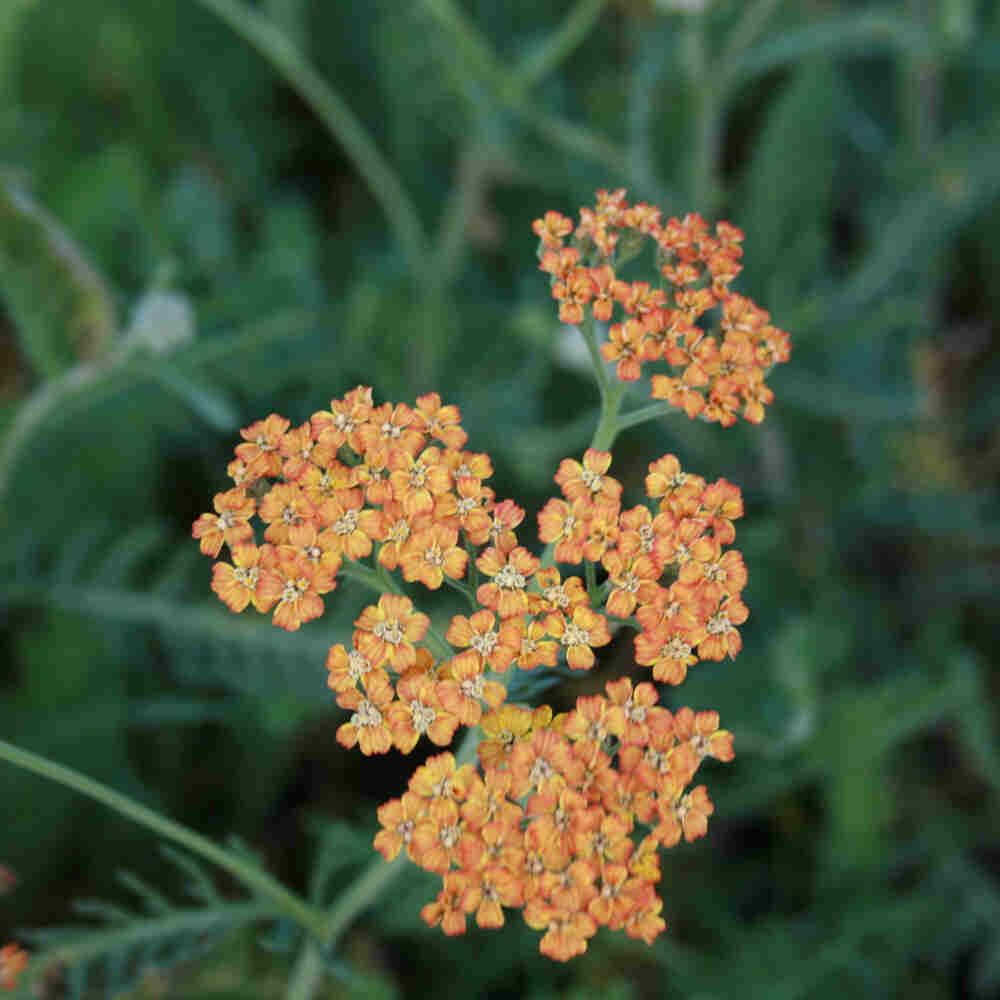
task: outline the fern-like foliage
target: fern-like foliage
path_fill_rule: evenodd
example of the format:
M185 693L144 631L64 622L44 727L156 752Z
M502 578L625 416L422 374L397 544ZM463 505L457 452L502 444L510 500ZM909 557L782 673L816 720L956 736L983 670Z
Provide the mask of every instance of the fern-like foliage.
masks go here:
M120 882L139 900L136 907L98 900L79 900L73 908L82 916L99 922L95 925L71 925L21 933L33 950L30 966L16 996L36 996L40 984L61 980L66 1000L90 1000L97 997L113 1000L129 989L150 970L164 971L216 945L231 931L275 915L272 906L256 898L226 899L219 894L211 877L193 857L162 844L161 851L176 869L186 900L178 904L130 872L119 873Z
M324 661L330 645L347 632L356 601L332 602L327 614L328 627L312 627L290 635L258 616L234 616L206 594L210 565L188 538L176 539L165 524L153 521L138 524L126 532L111 533L101 526L81 531L53 563L40 565L29 547L12 554L0 593L0 604L66 611L119 628L126 642L145 635L154 637L178 681L199 685L220 685L245 695L274 696L277 692L309 699L324 691ZM202 602L178 599L178 592L204 595Z

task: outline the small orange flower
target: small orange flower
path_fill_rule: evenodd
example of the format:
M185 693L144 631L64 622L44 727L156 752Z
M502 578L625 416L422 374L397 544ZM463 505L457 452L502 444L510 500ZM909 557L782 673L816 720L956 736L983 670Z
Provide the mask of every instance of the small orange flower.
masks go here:
M501 621L497 628L494 613L482 609L468 618L458 615L453 617L445 637L453 645L460 648L470 648L475 651L480 670L506 671L520 651L522 628L522 620L513 618Z
M273 486L261 501L258 513L262 521L269 525L265 533L265 539L275 545L289 544L292 530L316 519L316 511L298 485L293 483L281 483Z
M432 800L444 797L460 803L464 801L475 777L475 772L472 765L457 766L454 756L448 751L430 758L414 772L409 782L409 790L424 799Z
M393 738L385 713L393 701L394 695L392 685L381 677L378 672L372 672L368 677L368 687L364 693L356 689L350 689L341 693L336 700L339 706L353 710L350 720L339 727L336 735L337 741L348 749L358 744L364 756L387 753L392 746Z
M357 629L355 646L377 667L387 663L401 674L412 667L416 661L415 643L421 640L429 627L430 621L427 615L414 611L412 601L404 596L383 594L376 606L367 606L354 624Z
M339 400L332 400L330 411L316 411L311 418L312 433L318 444L317 452L320 446L333 452L346 444L359 454L364 450L364 443L361 436L361 431L368 421L372 408L372 391L369 387L358 386Z
M0 950L0 987L6 990L14 990L17 986L17 980L28 964L28 953L15 943L7 943Z
M546 631L557 638L566 650L567 661L571 669L590 669L596 661L591 647L600 647L610 643L611 638L605 617L585 606L575 606L569 619L560 614L553 614L546 619Z
M709 635L698 644L698 654L701 658L711 660L721 660L727 655L731 658L735 657L742 647L742 640L736 626L743 624L749 616L749 612L745 604L737 597L728 597L720 604L719 609L706 621L705 630Z
M458 534L456 530L438 523L429 525L411 536L404 547L400 563L404 578L408 581L418 580L430 589L440 589L445 576L456 581L465 575L469 555L457 545Z
M246 443L236 446L236 457L246 465L246 474L249 478L268 477L273 478L281 475L282 461L279 449L284 435L290 425L290 421L276 414L272 414L264 420L256 422L245 428L241 429L240 433Z
M582 773L582 765L573 757L569 742L560 734L550 729L536 730L527 738L516 741L510 754L509 765L511 776L511 796L517 800L532 790L543 791L554 785L561 787L568 783L576 783Z
M611 462L611 454L590 448L585 453L581 464L572 459L563 459L554 478L566 498L570 501L580 499L594 500L600 497L612 502L618 502L621 496L622 488L619 482L606 474Z
M434 902L426 904L421 911L421 916L429 926L441 925L442 930L448 937L466 933L466 913L465 900L472 878L467 873L453 872L445 876L442 890Z
M391 450L389 461L390 474L389 478L394 500L402 504L408 515L412 517L423 514L430 514L434 507L434 498L448 492L452 485L451 472L441 460L441 450L435 447L425 448L419 455L412 455L401 449Z
M556 666L559 647L557 642L548 638L543 622L537 621L532 621L521 633L520 649L513 663L519 670L531 670L540 665L551 667Z
M415 454L423 447L425 440L422 430L416 426L418 422L412 409L404 404L398 404L394 407L390 402L381 406L372 408L365 423L358 431L366 453L380 446L385 448L400 447L411 454Z
M456 802L449 798L440 797L430 802L426 813L415 825L411 839L411 847L414 861L426 870L443 875L448 872L453 862L457 863L459 859L459 847L465 825Z
M278 549L266 548L262 551L261 560L262 569L257 587L257 600L270 608L277 601L272 620L274 624L288 631L297 631L302 624L320 616L323 612L324 604L315 587L317 571L313 564L303 555L294 549L283 547Z
M402 848L406 847L409 856L409 844L415 824L422 816L424 807L420 799L411 793L405 793L400 799L392 799L380 806L377 812L378 819L383 828L375 835L374 846L387 862L394 860Z
M559 908L537 898L526 904L524 914L525 922L534 929L546 931L540 943L540 952L555 960L564 962L586 951L588 939L597 932L597 924L588 913Z
M611 586L605 605L607 612L615 617L626 618L630 617L639 603L648 604L654 600L659 589L657 582L661 572L651 556L640 554L632 558L625 557L618 549L606 552L601 561L609 575Z
M486 738L479 743L477 750L480 762L487 772L491 769L505 766L516 741L527 736L531 732L533 725L533 714L531 710L522 706L511 704L504 704L498 709L483 716L479 722Z
M450 744L460 721L458 717L443 705L437 695L435 681L426 674L410 673L403 677L397 685L398 700L387 709L386 716L396 746L404 754L410 753L422 735L426 734L434 745L443 746Z
M642 631L635 636L636 663L653 667L653 675L656 680L675 685L682 683L686 676L688 668L698 661L698 656L694 655L697 635L683 630L662 627L649 631Z
M312 435L311 423L307 422L299 427L288 431L283 435L278 449L283 461L281 474L286 481L294 481L304 474L308 469L313 467L310 458L316 443Z
M201 552L214 558L217 557L224 543L230 546L253 540L253 530L248 521L256 510L256 503L252 497L247 497L245 490L239 487L214 496L213 503L217 515L203 514L192 525L192 536L200 541Z
M734 759L733 744L733 733L719 729L719 713L714 711L704 711L696 713L686 707L679 710L674 717L674 732L679 741L689 740L700 759L709 756L726 763Z
M460 425L460 414L457 406L451 405L442 406L441 397L436 393L430 393L417 398L414 416L414 425L426 434L443 442L448 448L461 449L467 441L468 435Z
M492 547L485 550L476 561L477 566L483 574L492 578L490 582L480 585L477 591L477 601L486 607L497 612L501 620L526 613L528 609L527 583L539 567L539 560L524 548L519 546L507 553Z
M583 548L587 532L582 508L584 501L571 505L561 498L551 498L538 514L539 530L539 539L547 544L555 543L553 555L557 562L577 564L583 560Z
M477 925L484 928L495 929L504 925L503 907L521 907L524 902L524 892L520 881L514 873L502 866L489 866L479 873L479 881L470 885L463 899L463 907L468 914L475 912Z
M562 247L564 237L573 231L572 220L554 211L547 211L542 218L533 220L532 229L541 241L543 247L547 249L558 249Z
M341 643L330 647L326 662L328 673L328 687L339 693L350 690L361 684L367 688L372 682L370 678L373 673L381 674L380 681L388 683L389 678L385 671L379 668L373 668L369 660L357 649L347 650Z
M233 565L221 562L214 563L211 588L234 613L242 612L252 601L257 611L266 613L277 598L269 599L258 595L260 572L259 564L262 551L252 544L239 544L232 550Z

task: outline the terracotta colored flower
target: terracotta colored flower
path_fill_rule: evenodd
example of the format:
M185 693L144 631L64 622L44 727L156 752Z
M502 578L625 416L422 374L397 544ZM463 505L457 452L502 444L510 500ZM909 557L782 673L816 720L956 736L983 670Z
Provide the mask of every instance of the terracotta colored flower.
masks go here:
M593 666L595 659L592 648L607 645L611 640L606 619L601 615L587 607L575 606L570 616L552 615L546 619L546 628L549 634L557 638L566 651L567 661L572 670L589 669Z
M392 799L380 806L377 813L378 819L383 828L375 835L374 846L386 861L393 861L402 848L406 847L409 856L409 844L415 824L422 817L424 806L420 799L411 793L406 793L399 799Z
M475 776L474 768L470 765L458 766L453 755L447 751L430 758L414 772L409 783L409 790L420 797L426 799L448 798L460 803L464 801Z
M312 433L319 445L325 449L332 449L333 453L345 444L359 454L365 449L361 434L362 428L367 424L372 408L372 390L368 387L359 386L338 400L331 400L330 411L319 411L313 414L311 420Z
M502 684L488 679L483 675L481 662L475 653L470 650L455 657L447 666L446 673L437 685L437 691L441 704L458 718L462 725L471 727L478 724L482 715L482 701L494 710L502 704L506 696L506 689Z
M296 480L306 472L309 468L313 467L310 458L316 442L312 434L311 424L307 422L299 427L289 430L282 436L278 449L283 461L281 475L285 480L290 482Z
M548 637L543 621L532 621L526 628L521 630L520 649L512 664L521 670L531 670L540 665L554 667L558 661L559 643Z
M485 550L476 561L476 565L483 574L491 578L490 582L482 584L477 591L477 600L486 607L497 612L501 620L526 613L528 609L527 584L539 567L539 560L524 548L519 546L507 553L492 547Z
M192 536L200 541L201 552L212 557L217 557L224 543L232 547L243 542L253 542L253 530L248 521L255 512L256 504L253 498L247 496L244 489L238 488L214 495L213 504L216 514L202 514L192 525Z
M389 481L392 487L393 499L402 504L408 515L412 517L423 514L430 514L434 507L434 498L449 491L452 485L451 472L441 460L441 450L430 446L415 456L401 449L391 451L389 461L390 472Z
M590 448L584 453L582 464L568 458L561 461L555 480L568 500L586 499L595 500L600 497L616 503L620 498L622 486L615 478L606 475L611 463L611 454Z
M541 241L543 247L547 249L560 249L563 244L563 238L573 231L573 223L570 219L554 211L547 211L542 218L533 220L532 229Z
M439 524L431 524L411 536L404 547L400 562L404 578L408 581L418 580L430 589L440 589L445 577L456 580L464 576L468 559L468 553L457 546L458 533L455 529Z
M268 477L272 478L281 475L282 459L279 449L283 437L291 422L277 414L271 414L267 419L253 423L239 432L246 443L236 446L236 457L245 464L248 478Z
M284 547L277 549L263 548L260 562L261 568L256 594L261 605L269 607L274 606L273 623L288 631L296 631L302 624L320 616L325 605L314 587L317 571L313 564L300 553L293 549Z
M393 736L385 715L394 698L394 691L388 682L377 679L377 675L369 675L369 685L364 693L356 689L350 689L341 693L337 699L337 704L352 711L351 719L339 727L336 735L337 741L348 748L358 745L364 755L381 754L387 753L392 746Z
M482 609L468 618L461 615L454 616L445 635L449 643L461 649L467 648L475 651L480 670L490 670L501 673L506 671L520 651L523 626L521 618L512 618L500 621L499 626L493 612Z
M576 782L582 773L582 766L573 756L569 743L564 737L550 729L535 730L530 737L515 742L509 758L509 766L511 774L511 794L514 799L519 799L533 789L543 792L553 784L559 787Z
M7 943L0 950L0 987L6 990L14 990L17 986L17 979L27 966L28 962L28 953L15 943Z
M571 740L592 743L599 746L612 736L620 738L625 730L625 715L622 708L599 694L590 696L582 696L577 699L576 706L564 719L560 731Z
M698 654L701 658L711 660L721 660L726 656L735 657L742 647L742 641L736 626L743 624L749 616L749 612L745 604L736 596L724 600L717 611L709 618L705 625L707 637L698 644Z
M378 668L373 668L371 663L358 649L347 650L341 643L330 647L326 662L328 672L328 686L338 693L353 689L361 685L368 687L371 682L371 675L376 673L381 675L380 680L388 683L389 678L385 671Z
M463 900L463 905L467 912L476 914L476 924L484 928L495 929L504 925L503 907L519 907L524 903L523 888L520 881L514 873L502 866L490 866L479 872L479 881L470 886Z
M700 758L710 756L725 763L734 759L732 732L719 729L719 713L714 711L693 712L690 708L681 708L674 717L674 734L679 741L689 741Z
M532 731L534 720L532 711L525 707L508 703L483 716L479 722L486 738L479 743L477 750L480 762L485 770L505 766L516 741L526 736Z
M559 908L536 898L526 904L524 914L525 922L534 929L546 931L540 943L540 952L557 961L565 961L586 951L588 939L597 932L597 923L586 913Z
M459 845L464 829L464 823L457 804L451 798L441 797L430 802L424 815L415 825L410 843L413 860L425 870L444 875L459 858Z
M514 828L519 830L523 812L520 806L508 799L511 780L510 772L486 768L483 778L475 776L469 787L467 797L461 808L462 815L472 829L483 831L485 827ZM491 837L491 842L496 842L499 838Z
M396 746L404 754L411 752L422 735L426 735L437 746L450 745L460 719L443 705L437 695L435 681L428 674L412 673L402 677L397 686L398 700L387 709L386 716Z
M452 405L442 405L440 396L436 393L430 393L417 398L413 424L429 436L441 441L449 448L461 449L467 441L468 435L460 425L460 414L458 408Z
M452 872L445 876L442 890L434 902L426 904L421 911L422 919L430 926L441 925L442 931L450 937L466 933L466 916L465 899L471 880L470 876L461 872Z
M557 562L579 564L583 558L583 547L587 532L585 516L586 508L581 504L570 504L563 499L551 498L538 514L539 530L539 539L544 542L555 545L553 556Z
M412 602L404 596L383 594L376 606L368 606L354 623L357 629L355 645L376 667L387 663L397 671L401 673L412 667L417 659L414 644L422 639L431 623L427 615L414 611Z
M267 598L258 594L260 571L259 565L261 550L253 544L237 544L232 552L233 565L221 562L214 563L211 588L234 613L242 612L252 601L256 610L267 613L277 598Z
M363 506L364 500L360 489L342 492L337 499L326 501L319 509L319 516L326 530L331 533L334 551L338 550L346 559L357 560L367 557L372 551L373 540L367 533L363 525L371 523L362 519Z
M657 705L658 695L655 687L647 682L642 682L633 688L632 683L627 677L606 685L609 701L621 710L623 721L623 731L618 734L623 744L636 744L644 747L650 740L652 733L658 730L671 730L673 719L669 710Z
M371 409L364 425L360 428L359 433L365 454L378 447L398 447L412 454L416 454L424 446L425 436L422 430L417 426L418 422L413 410L408 405L387 403Z

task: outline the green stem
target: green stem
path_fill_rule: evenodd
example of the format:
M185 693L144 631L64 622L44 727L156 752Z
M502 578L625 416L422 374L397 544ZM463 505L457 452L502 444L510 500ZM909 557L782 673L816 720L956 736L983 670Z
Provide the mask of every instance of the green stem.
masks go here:
M676 405L665 402L661 402L637 408L618 417L616 426L618 433L622 431L654 419L678 413Z
M610 450L621 429L618 420L619 409L627 391L627 385L623 383L612 385L609 389L608 394L602 402L602 413L590 447L600 451L606 451Z
M559 28L548 37L540 48L523 60L513 71L507 85L512 92L523 95L549 74L579 46L591 31L606 4L606 0L579 0Z
M447 585L462 595L467 601L474 611L479 609L479 604L472 589L458 581L445 576L444 581Z
M397 176L381 154L367 131L340 96L323 80L289 39L266 18L237 0L199 0L269 61L312 109L349 156L384 212L407 257L413 275L423 275L429 260L428 241L415 208Z
M592 362L596 382L600 391L603 407L607 398L612 385L597 339L596 324L592 314L587 312L582 323L576 328L583 338Z
M326 915L321 933L317 935L317 940L306 943L295 964L284 1000L311 1000L322 981L325 972L323 955L332 953L344 932L360 913L369 907L384 889L403 872L408 859L402 851L391 863L381 859L372 862L361 877L341 896ZM475 728L466 732L455 758L459 765L472 762L479 741Z
M587 593L592 607L596 605L597 594L596 573L596 566L594 562L590 560L585 560L585 580Z
M320 935L325 927L322 915L314 908L292 893L266 872L194 831L136 802L130 798L72 769L26 750L0 740L0 758L61 784L99 802L166 839L184 847L228 872L249 889L270 901L277 910L314 935Z
M729 35L721 59L717 64L717 70L723 89L727 89L732 81L746 51L753 44L771 16L783 0L757 0L745 8L743 17Z
M707 60L705 14L700 14L690 19L687 40L690 85L694 96L695 112L695 129L690 192L694 208L707 215L712 214L716 192L716 169L721 131L720 119L722 104L719 87Z
M487 41L468 21L452 0L423 0L425 7L449 34L453 44L448 48L460 62L463 75L482 80L496 100L555 145L576 156L582 156L605 165L614 176L627 177L627 156L606 139L583 128L541 111L519 86L509 84L514 72L503 66L496 57Z

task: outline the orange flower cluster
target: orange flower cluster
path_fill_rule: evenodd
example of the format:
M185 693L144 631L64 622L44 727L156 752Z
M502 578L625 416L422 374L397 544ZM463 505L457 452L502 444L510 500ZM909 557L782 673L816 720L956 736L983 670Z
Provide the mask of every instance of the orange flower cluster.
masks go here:
M664 361L675 369L672 375L652 375L652 397L666 400L689 415L730 426L741 410L746 420L759 424L773 396L764 379L774 364L789 360L789 335L770 324L770 314L745 297L732 292L728 286L741 270L743 232L728 223L719 222L714 235L698 213L663 221L660 209L643 203L628 206L624 190L598 191L595 208L582 208L575 231L571 219L551 210L532 224L539 241L540 269L550 274L552 295L559 303L559 320L569 324L580 324L588 310L597 321L611 322L616 302L621 305L625 318L610 326L608 342L601 347L604 360L617 363L617 375L624 381L638 380L642 363ZM623 265L640 253L646 240L652 240L659 277L656 288L646 281L623 281L617 276ZM571 233L571 246L563 245Z
M606 685L607 694L579 698L574 711L553 719L551 711L506 705L483 719L484 729L501 737L480 744L481 776L471 764L458 767L450 752L433 757L413 774L407 793L380 806L375 847L390 861L404 848L412 862L443 877L442 891L422 912L425 921L451 935L465 933L467 916L474 914L479 927L494 928L504 925L504 908L521 908L530 927L544 931L540 952L562 962L586 950L588 940L602 925L650 943L665 927L655 887L660 877L657 848L704 836L713 807L704 786L686 790L705 756L732 760L732 734L719 729L718 713L682 709L675 715L657 704L657 692L649 682L635 687L625 678ZM637 823L651 829L638 843L634 838Z
M491 538L493 493L481 481L493 473L488 457L461 451L467 436L459 424L459 413L433 393L418 399L416 407L373 404L370 387L358 387L298 428L276 413L244 429L229 471L236 487L214 497L215 512L201 515L191 531L205 554L216 557L226 544L233 563L217 562L211 587L235 613L251 605L260 612L274 611L273 623L290 631L323 613L323 595L333 590L343 560L363 560L378 546L378 564L390 570L400 567L406 580L418 580L433 589L464 575L468 554L456 546L459 530L479 544ZM266 524L263 544L257 545L251 520L255 515Z
M551 499L539 514L540 540L553 544L555 559L561 563L600 562L606 571L604 610L611 616L633 620L641 630L635 640L637 663L652 667L655 680L677 685L685 679L688 668L700 659L717 660L737 655L742 645L736 626L743 624L750 613L739 596L748 579L740 552L725 548L735 539L733 521L743 515L741 491L723 478L708 486L702 477L683 472L676 457L668 454L650 465L646 483L647 496L660 503L655 515L645 504L623 511L620 504L621 484L607 474L612 455L589 449L581 462L564 459L556 476L565 499ZM568 592L570 606L582 605L590 615L588 595L579 587Z
M650 466L646 492L660 507L621 509L622 484L608 474L611 454L590 449L580 462L565 458L555 477L564 499L552 499L539 514L539 539L551 544L556 562L601 564L608 578L563 576L519 544L517 530L526 512L485 485L493 470L488 456L462 450L467 438L457 409L430 393L414 406L373 403L370 389L359 386L296 429L276 413L244 430L229 471L235 482L192 527L204 553L216 557L227 545L233 562L215 562L212 588L234 612L252 605L288 631L319 615L346 562L372 561L363 571L386 592L356 618L351 646L333 645L327 658L328 684L351 717L337 729L337 741L366 755L413 750L422 736L446 748L459 726L481 726L480 771L442 753L417 770L405 795L382 806L375 847L390 859L404 847L416 863L443 876L444 889L422 914L449 933L461 933L471 912L483 927L503 924L502 907L522 907L528 924L543 931L542 952L561 961L581 952L600 925L649 941L665 927L654 887L660 876L656 848L703 836L712 807L703 786L688 788L702 758L732 759L732 740L714 712L670 711L658 705L655 687L624 679L607 685L607 695L579 699L575 711L553 719L551 709L511 705L497 674L557 664L561 654L571 669L590 669L597 649L612 641L606 614L635 624L637 657L659 679L677 685L695 660L735 655L747 610L738 597L747 577L738 551L726 551L743 508L739 490L724 480L708 485L667 455ZM388 576L397 569L404 579L437 590L447 578L474 601L471 615L454 615L443 639L429 640L430 621ZM633 839L636 822L651 828L638 845ZM265 526L259 546L252 522L256 516ZM476 589L465 577L474 565Z
M15 943L9 943L0 948L0 985L4 990L11 991L17 987L17 979L26 967L28 963L28 953Z

